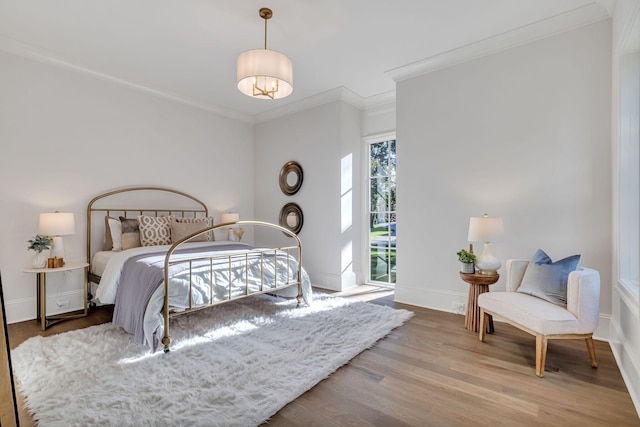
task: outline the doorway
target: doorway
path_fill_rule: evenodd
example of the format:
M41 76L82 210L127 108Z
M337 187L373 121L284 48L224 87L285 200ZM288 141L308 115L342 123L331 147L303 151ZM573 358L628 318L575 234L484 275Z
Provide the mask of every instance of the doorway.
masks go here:
M368 145L368 193L367 201L369 220L369 224L367 236L368 260L368 283L384 286L393 287L396 282L396 163L396 137L370 141Z

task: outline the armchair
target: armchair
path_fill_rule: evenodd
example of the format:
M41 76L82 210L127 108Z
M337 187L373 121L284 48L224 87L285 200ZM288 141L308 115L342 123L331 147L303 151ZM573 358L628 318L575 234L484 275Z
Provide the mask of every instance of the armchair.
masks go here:
M516 292L522 280L529 261L525 260L508 260L506 264L506 292L490 292L479 295L478 302L480 309L480 320L479 339L484 342L486 333L485 324L489 316L494 316L536 337L536 375L541 378L544 373L548 339L585 339L592 368L597 366L592 334L597 327L599 314L600 280L598 271L583 266L569 274L567 286L567 308L527 294Z

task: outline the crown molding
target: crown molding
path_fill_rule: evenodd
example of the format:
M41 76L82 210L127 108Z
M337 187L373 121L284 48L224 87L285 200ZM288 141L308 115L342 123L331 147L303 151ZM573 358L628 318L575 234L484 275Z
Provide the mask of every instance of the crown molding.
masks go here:
M344 101L362 110L363 103L363 99L358 95L344 87L338 87L294 102L257 114L253 116L254 123L262 123L323 105L336 101Z
M616 5L617 0L594 0L600 5L607 10L608 14L612 16Z
M192 107L214 113L229 118L249 123L253 121L251 116L233 111L196 102L182 97L178 95L172 94L95 71L88 68L79 66L57 58L47 51L0 35L0 51L1 51L31 60L84 74L90 75L100 79L109 81L128 88Z
M364 109L367 111L371 111L386 112L391 109L395 111L396 93L396 89L389 91L372 96L364 99Z
M395 104L395 90L376 95L365 99L345 87L340 87L276 108L254 115L249 115L218 107L199 103L180 96L118 78L56 58L53 54L43 49L0 35L0 51L27 59L84 74L114 83L141 92L229 118L250 124L264 122L339 100L343 101L361 110L387 103L392 99Z
M93 76L135 90L246 123L260 123L339 100L347 103L369 114L379 114L395 110L395 90L364 98L345 87L339 87L253 116L220 107L204 104L173 94L112 76L56 58L51 52L4 36L0 36L0 50L21 57ZM591 4L467 45L409 64L385 72L397 82L484 56L611 17L606 11L612 8L611 4L612 0L598 0Z
M124 87L209 112L232 119L251 124L264 122L339 100L347 103L361 110L377 107L392 102L395 109L395 90L376 95L365 99L345 87L340 87L291 103L254 115L249 115L218 107L200 103L174 94L135 83L80 66L58 58L47 50L30 45L5 36L0 35L0 51L34 61L88 75L117 84Z
M375 106L367 107L363 112L366 116L371 117L393 113L395 113L396 109L395 97L394 99L387 102L388 103L380 104Z
M310 97L273 109L267 111L253 116L255 123L262 123L302 111L310 109L336 101L342 101L362 111L368 112L378 111L379 114L388 111L395 110L395 104L396 90L389 91L369 97L364 98L345 87L338 87Z
M627 9L622 9L622 11L616 11L616 14L621 16L621 27L618 45L613 47L620 52L618 53L621 55L638 52L640 49L640 2L635 2L627 4Z
M608 11L600 4L595 2L533 23L454 49L432 56L422 60L386 71L387 74L397 82L415 77L505 50L540 39L548 37L606 19L610 18Z

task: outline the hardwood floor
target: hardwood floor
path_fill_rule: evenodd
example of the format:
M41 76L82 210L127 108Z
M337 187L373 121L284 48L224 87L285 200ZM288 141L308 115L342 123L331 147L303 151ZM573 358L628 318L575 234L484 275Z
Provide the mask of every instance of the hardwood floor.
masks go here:
M488 336L483 344L476 335L464 328L464 316L395 303L391 292L381 288L361 287L342 296L410 310L416 314L412 319L282 409L269 420L268 426L483 426L640 426L640 421L607 342L595 341L598 369L590 367L586 346L583 340L553 340L549 344L544 378L535 377L535 338L507 324L495 322L495 334ZM42 334L35 320L9 325L10 344L12 348L33 335L49 335L110 321L112 307L100 307L87 318L60 323ZM29 416L23 408L20 415L22 425L34 425Z

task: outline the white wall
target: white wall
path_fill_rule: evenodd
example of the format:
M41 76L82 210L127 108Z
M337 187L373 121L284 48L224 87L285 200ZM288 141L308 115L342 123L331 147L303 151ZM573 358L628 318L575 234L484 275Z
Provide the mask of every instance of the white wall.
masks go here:
M504 218L505 232L503 241L493 244L493 252L504 262L509 258L529 258L541 247L555 259L582 253L582 264L599 270L602 278L601 311L607 331L606 319L611 312L611 175L610 131L611 21L597 23L397 83L397 169L398 263L396 301L450 311L454 302L466 302L467 287L459 278L456 251L466 247L469 217L486 213ZM504 277L492 289L504 289Z
M340 177L340 255L341 289L352 287L362 283L364 279L363 263L362 230L363 223L362 194L362 150L361 137L362 115L361 111L349 104L341 102L341 135L339 156L341 168Z
M38 232L38 213L57 210L75 212L76 235L64 237L67 261L85 261L86 205L92 197L104 191L130 185L150 185L167 186L188 192L204 201L219 220L219 212L233 209L245 217L253 216L253 145L251 125L124 87L112 82L0 52L0 138L2 149L0 157L0 201L0 266L5 294L8 322L15 322L35 317L35 276L21 272L31 261L32 252L26 250L27 241ZM66 275L59 273L48 276L49 313L55 312L57 298L70 300L72 309L82 305L82 274Z
M255 125L254 131L255 179L255 211L256 219L277 223L281 206L293 201L301 207L304 217L304 224L299 236L303 243L304 253L303 264L310 276L313 284L326 289L340 290L355 284L361 269L359 248L360 214L360 111L343 101L335 101L327 104ZM280 191L278 180L281 167L290 160L299 161L304 173L303 184L299 192L292 196L286 196ZM351 164L351 171L341 172L344 164ZM349 180L353 188L349 192ZM350 154L353 160L348 160Z
M612 314L610 334L610 345L638 413L640 414L640 303L637 296L628 291L619 281L619 273L618 268L620 264L618 252L619 237L618 218L618 157L620 153L619 146L621 138L620 123L623 119L620 108L621 90L631 90L621 86L621 74L620 63L623 57L634 52L637 56L640 51L640 6L637 0L618 0L613 14L612 39L613 54L612 63L612 146L614 171L613 192L613 223L614 239L612 247L614 258L612 273L613 292L612 297ZM637 130L639 117L626 117L629 127L634 126ZM640 96L640 92L636 89L633 93L626 93L627 96Z

